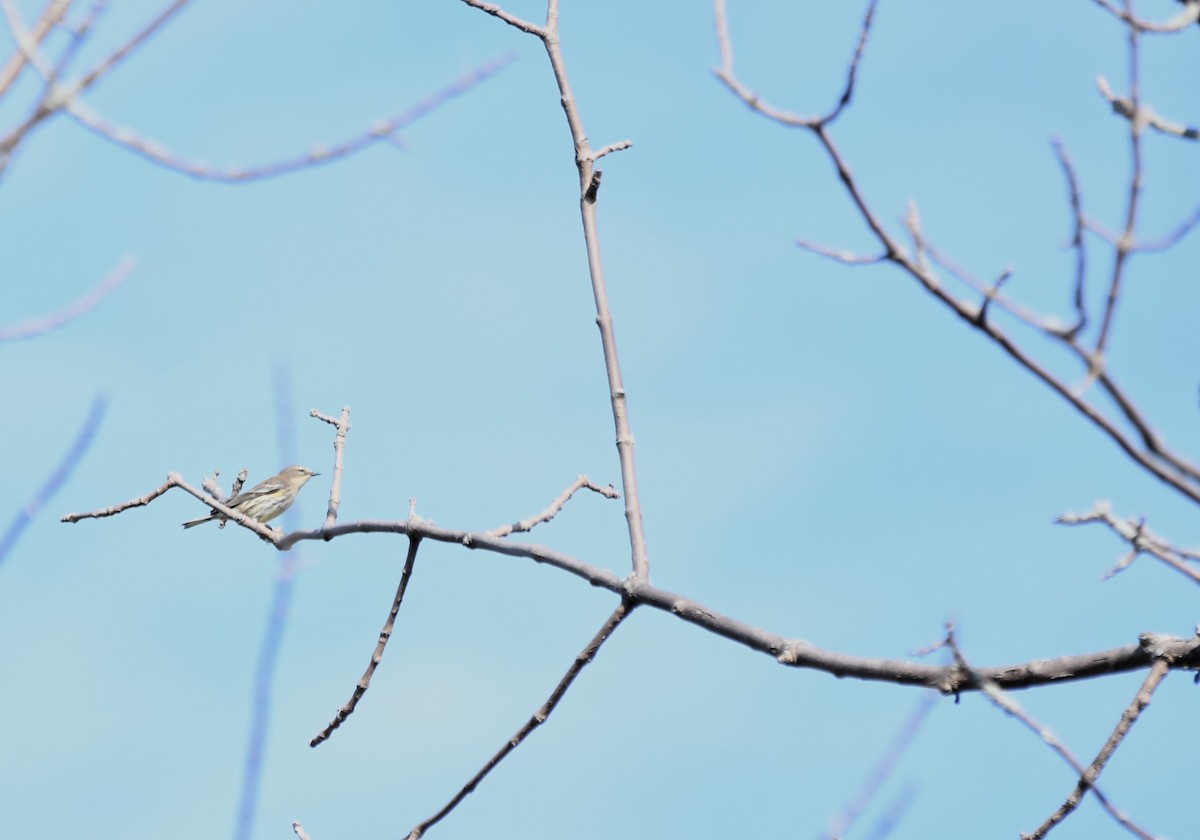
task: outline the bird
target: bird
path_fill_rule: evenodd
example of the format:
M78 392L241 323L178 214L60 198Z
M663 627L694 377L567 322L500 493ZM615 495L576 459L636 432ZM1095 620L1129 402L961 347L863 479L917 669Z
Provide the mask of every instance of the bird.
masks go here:
M319 474L304 466L289 466L276 475L264 480L246 491L237 494L223 504L260 523L266 523L282 514L290 507L301 487L310 479ZM214 509L208 516L182 523L184 529L212 521L219 521L223 524L230 518Z

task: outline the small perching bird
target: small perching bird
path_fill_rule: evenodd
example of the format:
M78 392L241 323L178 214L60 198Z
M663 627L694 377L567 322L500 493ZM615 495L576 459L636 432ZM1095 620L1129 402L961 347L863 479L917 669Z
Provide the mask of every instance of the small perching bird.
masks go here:
M319 474L304 466L289 466L276 475L261 482L246 491L239 493L223 503L229 507L260 523L266 523L284 513L293 503L301 487L311 478ZM188 528L211 521L226 522L230 518L214 509L209 516L183 523L182 527Z

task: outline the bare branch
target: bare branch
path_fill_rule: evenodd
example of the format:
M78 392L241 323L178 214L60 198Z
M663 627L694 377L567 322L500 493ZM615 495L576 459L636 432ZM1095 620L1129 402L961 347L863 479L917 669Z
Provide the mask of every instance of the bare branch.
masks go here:
M1103 579L1108 579L1126 568L1142 553L1151 554L1195 583L1200 584L1200 572L1187 561L1200 561L1200 552L1178 548L1149 530L1143 520L1121 520L1114 515L1108 503L1098 502L1091 511L1081 514L1065 514L1057 518L1058 524L1071 525L1103 523L1130 545L1131 551L1103 575Z
M1087 326L1086 299L1085 295L1086 269L1086 250L1084 234L1087 227L1082 208L1082 199L1078 181L1073 165L1062 142L1056 138L1052 145L1066 178L1073 223L1071 245L1075 253L1075 269L1073 301L1076 314L1075 324L1064 333L1064 338L1073 339Z
M916 798L917 792L916 786L910 784L904 786L894 797L890 806L878 819L865 840L883 840L890 836Z
M102 422L107 406L107 397L97 393L75 439L59 463L25 505L14 517L0 539L0 565L4 562L24 531L45 505L59 490L87 452Z
M1148 106L1142 105L1140 116L1131 99L1115 94L1104 75L1098 75L1097 86L1101 94L1108 102L1115 113L1131 121L1138 115L1145 125L1166 135L1188 140L1200 140L1200 129L1168 121Z
M1087 772L1081 764L1059 739L1056 735L1025 712L1017 702L994 682L973 669L966 660L954 639L953 628L948 626L946 642L954 657L957 666L968 675L988 700L1010 716L1014 717L1037 735L1083 779ZM1136 826L1121 812L1117 810L1094 784L1094 779L1088 785L1107 812L1121 824L1144 840L1155 840L1152 836Z
M994 281L987 282L979 278L932 243L925 241L923 245L931 262L984 297L984 301L976 312L976 326L982 326L986 319L985 309L993 303L1025 324L1059 340L1069 332L1056 317L1041 314L1001 293L1001 289L1011 276L1011 269L1005 268Z
M334 468L326 517L324 527L328 528L336 523L337 515L341 501L341 482L344 469L344 450L346 436L351 427L349 421L350 407L343 408L339 419L335 419L314 409L310 410L310 416L334 426L336 430L334 442L335 456Z
M75 513L64 515L60 521L66 523L75 523L85 519L112 516L132 508L145 506L174 487L178 487L238 524L257 534L263 539L279 547L282 533L229 507L209 494L190 485L177 473L168 473L167 481L159 487L140 497L105 508L85 513ZM286 550L290 545L280 549Z
M408 840L417 840L432 826L449 814L463 799L475 790L478 785L499 763L519 746L538 727L545 723L574 681L582 671L594 658L600 648L632 610L633 606L628 600L622 600L589 643L577 656L546 701L529 719L484 765L441 810L412 829L408 835Z
M1087 367L1087 385L1100 381L1144 442L1144 449L1103 412L1085 401L1083 389L1074 389L1038 361L997 324L979 318L979 307L942 289L938 279L922 259L930 245L910 215L908 226L918 244L918 256L910 258L885 226L869 202L825 125L818 120L783 118L769 108L760 107L759 100L732 76L732 54L722 0L714 0L714 11L724 64L716 74L729 89L757 112L786 125L810 129L829 158L862 221L882 246L881 260L893 262L957 316L977 328L1022 367L1051 388L1108 437L1136 463L1173 489L1195 502L1200 502L1200 473L1184 459L1166 450L1129 399L1113 382L1105 367L1103 357L1119 296L1124 257L1119 258L1110 283L1109 300L1096 348L1089 352L1076 343L1072 331L1049 322L1040 323L1041 328L1061 339ZM1117 253L1127 255L1133 248L1133 230L1140 191L1141 167L1139 131L1130 131L1134 162L1127 204L1126 232ZM824 256L858 264L871 259L803 244ZM1132 37L1130 51L1132 71L1136 80L1136 37ZM998 304L1003 298L993 289L991 293Z
M310 747L315 747L329 738L332 734L354 711L358 703L369 687L370 680L381 661L384 650L391 636L396 618L412 573L420 541L420 537L410 537L406 559L398 586L387 618L380 632L377 644L368 666L356 685L350 699L337 713L333 719L320 733L310 740Z
M984 299L980 306L977 317L981 322L985 322L987 318L987 313L991 303L999 297L1002 286L1011 278L1012 274L1011 270L1006 268L1000 274L990 287L984 293Z
M1140 252L1161 252L1174 246L1192 231L1200 221L1200 205L1198 205L1174 230L1156 239L1139 241L1134 249Z
M76 94L87 90L104 77L140 47L172 18L188 4L189 0L173 0L131 38L99 62L79 80L70 86L70 91L64 94L69 100Z
M1128 30L1128 52L1130 92L1129 101L1131 117L1129 121L1129 136L1131 160L1131 168L1126 203L1126 216L1124 228L1116 243L1112 275L1099 331L1091 357L1089 376L1096 376L1104 367L1104 359L1120 294L1126 263L1136 241L1136 222L1143 181L1142 137L1144 126L1144 116L1141 111L1140 86L1139 34L1137 28L1131 26Z
M229 498L224 493L217 483L220 474L220 470L214 470L213 474L205 478L202 483L202 489L208 494L221 501L225 501Z
M18 36L17 41L27 64L32 64L45 83L41 97L24 120L0 139L0 175L5 171L13 153L34 128L69 105L145 42L178 11L189 1L175 0L130 39L74 83L61 84L57 78L79 46L82 39L101 10L95 6L63 53L60 62L53 66L37 52L37 45L32 38ZM16 8L10 4L4 8L12 29L18 33L23 31Z
M465 74L405 111L375 125L359 135L329 147L317 147L306 153L279 161L250 167L215 167L177 155L158 142L142 137L133 130L113 124L76 97L65 103L66 111L81 124L100 136L168 169L202 180L239 183L276 177L314 166L330 163L355 154L378 142L392 140L402 130L493 76L515 59L515 53L508 52Z
M33 66L42 76L50 75L51 67L39 51L40 44L53 26L60 20L67 10L69 3L53 2L47 7L33 32L27 31L13 0L0 0L0 6L17 49L14 59L19 55L19 61L13 62L15 69L12 78L8 80L10 85L26 64Z
M904 226L908 230L913 242L913 261L920 272L931 282L936 283L936 277L930 269L927 257L927 243L921 229L920 217L916 201L910 201L907 206L904 218Z
M113 515L133 507L144 505L176 486L262 537L283 552L306 540L326 541L349 534L388 533L455 544L507 556L528 558L560 569L630 600L633 604L650 606L776 659L782 665L822 671L837 676L933 688L948 695L977 687L956 668L895 660L864 658L824 650L804 640L784 637L724 615L700 603L651 585L635 573L626 579L560 551L539 545L520 543L485 533L446 529L414 517L406 521L362 520L314 530L280 533L243 515L188 484L176 473L170 473L166 483L142 497L97 511L63 516L64 523ZM1006 689L1026 688L1049 683L1090 678L1145 668L1154 661L1139 644L1120 648L1013 665L976 669L976 673ZM1169 654L1176 667L1200 669L1200 638L1170 640Z
M888 779L910 743L919 731L940 698L934 694L924 694L914 709L901 725L892 741L880 756L867 778L841 813L832 820L823 835L828 840L836 840L843 837L877 795L884 782Z
M513 60L514 54L508 53L465 75L399 115L373 126L365 132L332 147L318 147L303 155L255 167L219 168L184 158L172 152L162 143L142 137L135 131L109 121L82 100L83 94L141 45L189 1L175 0L139 32L77 81L67 84L58 83L58 75L74 53L98 12L96 7L80 27L55 68L35 52L38 42L33 36L19 37L23 31L10 0L3 0L26 63L33 63L47 84L42 99L25 120L0 140L0 173L4 170L13 152L33 128L54 113L63 110L82 125L102 137L164 167L199 179L226 182L242 182L278 176L352 155L380 141L396 144L399 131L493 75Z
M64 24L61 26L69 32L69 40L67 44L61 51L50 78L50 82L55 82L59 79L69 66L103 13L107 10L108 0L93 0L91 7L79 22L72 24Z
M850 104L857 78L858 70L865 51L878 2L878 0L872 0L869 4L861 25L859 38L854 55L849 65L845 87L839 101L832 111L822 118L821 123L830 123L837 118L844 109Z
M633 144L629 139L609 144L603 147L593 155L592 160L597 161L609 154L631 148Z
M6 326L0 326L0 342L31 338L39 336L59 328L92 310L115 290L129 277L136 265L136 260L127 257L122 260L91 289L58 311L45 316Z
M806 117L769 105L737 78L734 72L733 52L724 0L713 0L714 21L722 65L711 72L752 110L782 125L802 128L817 129L832 123L851 102L861 61L867 44L878 0L871 0L863 19L855 51L847 69L846 82L838 101L830 111L819 117Z
M1093 0L1093 2L1124 23L1135 33L1162 34L1175 34L1183 31L1192 24L1196 22L1200 11L1200 6L1195 3L1188 3L1183 11L1177 16L1163 23L1148 21L1136 17L1131 10L1119 8L1108 0Z
M585 475L580 475L573 484L569 487L546 508L541 512L533 517L521 520L515 523L487 531L490 536L504 537L516 532L527 532L537 525L552 520L579 489L588 489L609 499L619 498L619 493L613 488L611 484L603 488L593 482Z
M622 377L614 328L602 263L593 183L597 156L592 152L569 80L558 34L558 0L548 0L545 27L537 27L513 16L497 6L477 0L463 0L468 5L494 15L509 24L540 39L544 45L559 90L561 102L575 150L575 161L579 176L580 206L589 270L609 390L620 468L634 577L649 580L649 558L637 481L634 437L629 415L628 396Z
M36 55L44 39L62 19L71 5L72 0L49 0L33 28L27 31L19 22L19 14L11 0L5 0L3 7L12 35L18 46L0 70L0 97L4 96L30 61L31 55Z
M485 12L502 20L515 28L544 40L547 36L547 29L525 21L507 12L497 5L479 0L463 0L466 4Z
M858 254L852 251L831 249L804 239L798 239L796 243L798 247L823 257L851 266L876 264L887 260L886 254L874 255Z
M526 558L561 569L602 588L663 611L713 633L775 658L782 665L822 671L836 676L931 687L947 695L971 689L969 681L956 668L895 660L862 658L824 650L804 640L784 637L726 616L698 602L632 578L623 579L608 570L590 564L568 554L541 545L520 543L478 532L445 529L420 520L397 521L365 520L319 530L290 532L275 544L284 550L303 540L327 540L348 534L389 533L410 535L508 556ZM1137 644L1102 651L977 670L1006 689L1027 688L1048 683L1084 679L1145 668L1153 662ZM1200 639L1176 639L1173 657L1180 667L1200 667Z
M733 69L733 51L730 37L724 0L714 0L714 19L722 65L711 72L738 98L750 109L784 126L793 127L813 128L820 122L820 118L806 118L795 113L779 109L766 103L755 93L737 79Z
M75 523L85 519L94 518L101 518L116 515L126 510L136 507L145 506L174 487L182 480L176 473L170 473L166 482L153 490L137 498L108 507L89 512L67 514L61 517L60 521L64 523ZM213 498L198 490L196 495L207 503Z
M1115 729L1094 760L1081 775L1075 788L1061 806L1038 829L1027 835L1022 835L1022 840L1040 840L1053 828L1075 810L1088 790L1095 790L1094 783L1115 751L1140 715L1149 704L1155 690L1170 671L1170 665L1166 660L1160 659L1155 661L1142 685L1129 705L1124 711ZM1128 830L1136 836L1153 840L1152 835L1132 823L1125 815L1110 809L1110 813Z

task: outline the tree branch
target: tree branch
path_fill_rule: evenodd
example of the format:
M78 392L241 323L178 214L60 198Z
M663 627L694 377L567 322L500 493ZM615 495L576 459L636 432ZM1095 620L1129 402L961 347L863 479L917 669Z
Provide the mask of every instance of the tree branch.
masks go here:
M37 337L62 327L90 311L116 290L129 277L136 265L136 260L126 257L102 278L96 285L81 296L58 311L45 316L6 326L0 326L0 342L32 338Z
M590 191L595 173L595 162L600 155L592 152L568 77L558 35L558 0L548 0L545 26L539 27L519 19L493 4L475 0L462 0L468 5L486 12L541 40L546 50L560 94L560 99L575 148L575 160L579 176L579 203L591 280L613 415L630 546L633 575L644 580L649 580L649 561L635 465L635 444L629 414L627 393L623 383L612 316L609 306L601 257L594 190ZM632 145L629 140L614 145L602 147L601 154Z
M569 688L585 667L591 663L600 648L632 610L632 605L624 599L609 617L584 649L580 652L545 702L529 719L485 764L442 809L426 820L413 827L408 835L408 840L418 840L428 829L446 816L465 799L492 770L512 752L538 727L545 723Z
M0 539L0 564L2 564L25 530L45 505L59 490L89 449L103 419L107 406L107 397L102 394L97 394L77 435L60 462L21 510L17 512Z
M391 637L397 615L402 603L413 569L420 542L420 537L410 537L406 558L397 589L389 613L379 634L377 644L368 666L356 685L350 699L337 713L330 723L317 735L310 740L310 747L315 747L327 740L332 734L354 711L358 703L368 689L372 676L380 663L386 646Z
M1008 715L1015 718L1032 731L1084 779L1087 773L1081 764L1056 735L1025 712L1017 702L1001 689L998 684L978 672L969 665L955 641L952 628L948 628L946 643L953 655L956 663L966 673L987 699ZM1132 823L1124 814L1114 807L1105 795L1093 784L1089 784L1097 799L1113 818L1144 840L1155 840L1152 836Z

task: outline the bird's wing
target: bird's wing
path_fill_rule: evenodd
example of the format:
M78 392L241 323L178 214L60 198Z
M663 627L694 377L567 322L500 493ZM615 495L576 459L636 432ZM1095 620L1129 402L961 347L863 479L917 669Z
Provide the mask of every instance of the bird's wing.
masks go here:
M271 478L259 483L247 491L238 494L224 503L229 507L234 507L246 501L280 490L284 485L283 481L277 478Z

